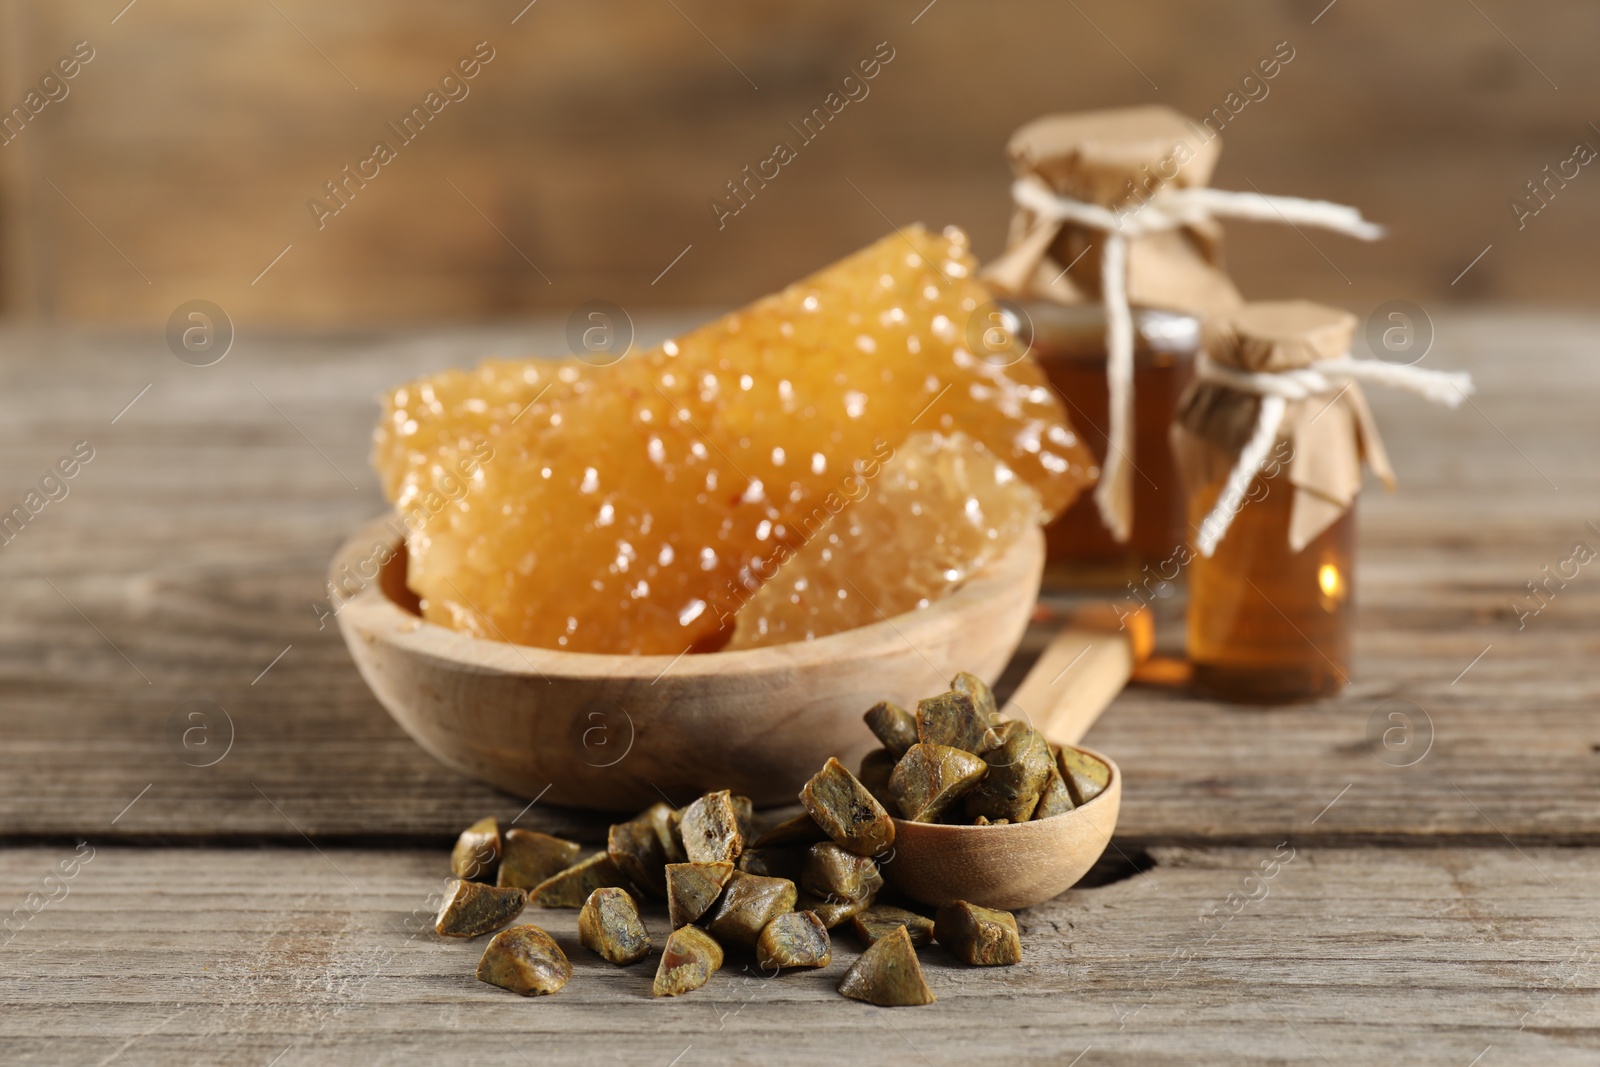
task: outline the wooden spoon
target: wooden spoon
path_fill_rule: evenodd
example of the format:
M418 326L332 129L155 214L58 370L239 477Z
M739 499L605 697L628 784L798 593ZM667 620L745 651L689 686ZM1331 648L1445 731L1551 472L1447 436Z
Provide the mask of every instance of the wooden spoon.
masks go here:
M895 819L896 837L885 873L894 886L918 901L937 906L957 900L1008 910L1031 906L1057 896L1079 880L1099 858L1111 840L1120 806L1122 783L1120 768L1107 755L1081 748L1111 768L1110 783L1101 794L1072 811L1042 820L995 826L931 824ZM1007 717L1030 722L1055 744L1075 745L1126 683L1136 665L1150 653L1154 629L1148 611L1120 616L1108 608L1080 612L1051 641L1003 711Z
M730 789L763 805L792 804L805 781L833 755L854 765L874 743L861 718L865 710L884 698L906 705L947 688L953 675L966 670L991 683L1012 659L1035 605L1044 556L1042 535L1034 530L960 587L926 608L813 641L731 652L672 655L600 655L527 647L470 636L423 620L405 584L406 560L398 520L378 518L350 537L330 566L330 586L337 592L338 624L361 674L384 707L420 745L444 763L519 796L578 807L631 812L663 799L681 805L709 790Z

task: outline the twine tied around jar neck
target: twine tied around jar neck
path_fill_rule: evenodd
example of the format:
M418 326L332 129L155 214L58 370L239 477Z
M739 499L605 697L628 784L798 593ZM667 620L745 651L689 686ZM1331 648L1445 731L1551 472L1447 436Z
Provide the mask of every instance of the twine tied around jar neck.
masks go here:
M1012 195L1018 205L1033 213L1038 224L1057 227L1068 222L1104 233L1101 255L1101 293L1107 316L1107 376L1109 400L1108 449L1094 497L1103 522L1117 542L1128 541L1132 524L1132 472L1129 457L1133 449L1133 329L1127 282L1127 241L1142 235L1196 225L1218 217L1310 225L1370 241L1383 235L1382 227L1363 219L1358 209L1326 201L1195 187L1163 187L1128 209L1118 210L1059 195L1038 177L1030 175L1013 182Z
M1304 367L1268 372L1242 370L1221 365L1202 353L1195 366L1198 381L1211 381L1260 398L1258 413L1251 435L1241 449L1211 512L1200 524L1196 540L1197 551L1209 559L1242 506L1251 481L1261 472L1273 447L1284 418L1288 402L1334 392L1358 380L1401 389L1455 409L1475 389L1469 372L1440 372L1373 359L1356 359L1347 353L1333 359L1316 361Z

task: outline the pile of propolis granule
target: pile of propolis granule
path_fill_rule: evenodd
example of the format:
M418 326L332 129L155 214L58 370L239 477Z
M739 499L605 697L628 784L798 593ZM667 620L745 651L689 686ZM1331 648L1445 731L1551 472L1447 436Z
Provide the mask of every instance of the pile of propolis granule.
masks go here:
M412 517L407 578L429 620L479 636L540 647L602 653L673 654L809 639L925 606L1005 551L1027 528L1054 517L1094 476L1093 463L1039 370L980 316L993 309L962 232L899 231L807 279L654 349L597 368L576 360L488 361L473 371L448 371L400 386L389 397L375 437L374 460L391 502Z

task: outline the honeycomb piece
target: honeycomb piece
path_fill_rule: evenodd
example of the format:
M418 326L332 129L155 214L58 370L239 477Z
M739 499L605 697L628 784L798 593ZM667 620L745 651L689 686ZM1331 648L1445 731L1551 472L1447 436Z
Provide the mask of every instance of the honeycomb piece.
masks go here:
M584 372L593 370L577 360L490 360L471 370L449 369L398 387L384 397L384 411L374 433L372 462L388 498L402 514L416 512L421 519L439 511L467 490L458 483L461 461L479 452L478 459L494 455L494 440L525 420L547 419L556 405L565 401Z
M848 506L778 568L776 575L760 587L736 615L735 631L727 647L737 649L811 639L873 623L921 607L942 596L1011 547L1041 516L1039 494L974 438L960 434L916 434L903 443L858 500ZM886 552L895 565L884 566Z
M411 382L390 395L373 453L385 487L409 525L408 581L429 619L482 637L575 651L669 654L718 647L744 599L870 483L872 473L915 431L966 432L1041 494L1043 516L1057 513L1089 480L1092 461L1036 365L1001 347L974 356L967 336L988 295L972 278L976 266L963 234L908 227L803 281L653 350L630 355L610 367L506 361Z

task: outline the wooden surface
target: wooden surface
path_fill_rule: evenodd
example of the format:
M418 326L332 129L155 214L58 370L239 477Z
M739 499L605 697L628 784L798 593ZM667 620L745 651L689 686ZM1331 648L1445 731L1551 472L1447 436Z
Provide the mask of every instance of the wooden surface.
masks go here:
M6 330L0 340L0 511L84 439L95 457L0 553L0 841L0 915L20 905L79 838L98 850L56 902L0 943L0 1060L37 1063L316 1062L614 1062L679 1063L816 1062L827 1055L912 1063L984 1060L975 1027L1002 1024L1022 1063L1129 1062L1409 1062L1478 1063L1592 1062L1597 1052L1594 847L1600 840L1599 595L1588 567L1519 625L1514 600L1582 541L1600 547L1600 447L1599 317L1475 313L1441 316L1431 365L1471 368L1482 391L1457 413L1371 390L1403 488L1362 498L1354 686L1334 701L1299 709L1242 710L1147 688L1126 692L1085 739L1120 763L1126 789L1105 886L1077 889L1022 916L1029 961L1021 970L971 972L926 953L938 1009L881 1013L832 995L828 972L762 983L733 972L673 1005L639 999L646 979L575 956L579 977L556 999L517 1002L467 978L474 949L396 932L444 876L447 841L481 814L600 840L602 824L540 803L529 807L443 769L404 736L363 686L332 624L320 631L314 607L331 553L381 502L364 460L376 391L406 376L488 353L550 350L561 323L470 332L315 338L245 336L211 368L181 365L156 336ZM1297 857L1208 944L1217 914L1284 841ZM214 712L207 747L181 741L186 701L212 701L232 720L233 743L222 759L225 725ZM1416 747L1380 740L1394 710L1411 715ZM552 925L570 943L570 915Z
M553 933L575 966L571 983L553 997L524 1002L471 976L482 945L411 934L444 880L440 852L137 850L103 847L72 883L71 891L0 952L0 1041L8 1064L150 1064L301 1065L349 1063L650 1065L871 1063L1060 1065L1121 1063L1402 1064L1593 1064L1600 1037L1593 884L1600 871L1590 850L1437 847L1428 849L1291 847L1273 879L1245 886L1273 848L1178 848L1155 850L1153 871L1102 888L1078 890L1019 915L1025 961L1014 968L969 969L934 948L921 953L936 1005L881 1010L841 998L833 989L857 950L850 935L839 936L829 968L766 979L732 961L702 991L668 1002L648 997L654 961L619 969L577 947L575 911L526 913ZM0 882L14 895L71 850L22 848L0 856ZM667 926L658 908L644 914L653 935Z
M1592 235L1600 223L1600 178L1570 160L1579 141L1600 148L1592 107L1600 82L1592 54L1600 12L1579 0L1290 3L1080 0L902 0L868 5L844 0L589 0L585 2L349 0L335 7L306 0L254 3L0 0L0 108L12 108L81 39L96 56L0 155L0 303L8 313L156 326L184 300L210 298L246 324L385 322L560 310L601 297L631 308L742 303L879 237L892 221L964 225L985 258L1000 250L1009 211L1003 144L1016 126L1051 111L1163 102L1197 118L1224 109L1219 186L1356 203L1393 233L1380 246L1270 225L1229 224L1229 262L1247 295L1358 301L1363 315L1385 300L1489 299L1584 304L1591 300ZM496 55L410 145L388 132L480 41ZM320 228L306 205L368 156L379 137L393 141L398 155ZM895 57L808 143L792 131L883 41ZM709 205L772 154L781 138L797 156L721 226ZM1240 85L1282 44L1293 59L1269 81ZM1518 227L1513 199L1540 209Z

